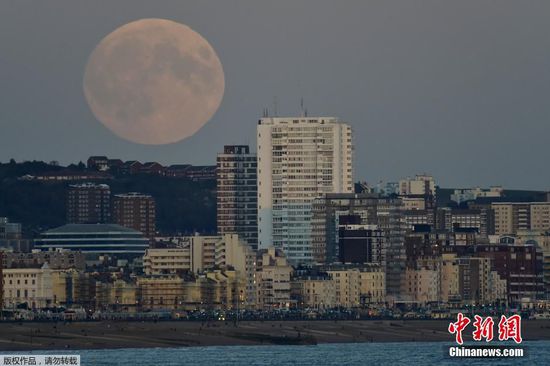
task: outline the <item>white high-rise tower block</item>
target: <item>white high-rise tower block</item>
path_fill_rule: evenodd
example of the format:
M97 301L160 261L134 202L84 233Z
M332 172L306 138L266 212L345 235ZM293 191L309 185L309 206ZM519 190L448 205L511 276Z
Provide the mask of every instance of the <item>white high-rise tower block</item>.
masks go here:
M353 193L352 134L351 126L333 117L267 117L259 120L257 128L258 186L258 248L266 248L272 245L283 250L291 264L306 263L312 262L311 219L311 206L314 199L325 193Z

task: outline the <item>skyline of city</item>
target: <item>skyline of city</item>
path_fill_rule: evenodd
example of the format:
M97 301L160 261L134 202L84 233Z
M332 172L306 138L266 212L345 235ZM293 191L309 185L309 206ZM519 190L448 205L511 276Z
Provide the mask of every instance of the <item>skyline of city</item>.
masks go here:
M434 177L424 174L379 186L353 185L352 152L352 133L349 125L335 118L301 116L287 118L263 118L257 127L258 149L256 155L245 145L225 145L218 154L216 174L200 178L217 181L216 234L186 236L155 229L157 205L153 196L136 192L111 194L109 180L162 176L181 181L195 179L188 175L172 176L175 168L191 169L188 165L164 167L154 162L142 163L97 156L89 157L86 167L72 167L82 172L74 176L68 167L47 178L43 184L61 184L66 192L66 225L41 232L38 238L30 241L22 236L21 225L4 221L4 246L8 252L27 253L33 247L38 250L60 252L62 270L81 263L74 260L73 255L84 255L86 274L92 268L121 269L121 285L146 291L142 286L161 286L149 297L129 296L136 305L161 309L168 305L178 307L178 296L207 296L207 293L186 294L186 283L192 278L199 282L203 272L219 283L233 278L238 289L243 283L243 305L264 308L291 308L299 305L292 291L292 284L302 284L315 292L324 291L308 301L315 305L353 307L440 303L450 306L504 301L515 304L524 300L534 304L546 300L549 281L547 266L550 261L550 193L517 201L506 201L507 192L500 187L457 189L446 198L441 198ZM16 302L28 297L9 285L3 297ZM25 271L13 263L3 271L11 277ZM37 177L26 174L15 178L23 185L35 181ZM94 178L102 178L107 184L79 183ZM342 293L346 287L360 284L362 290ZM321 281L323 290L309 288L311 281ZM50 268L42 268L38 276L49 276ZM165 296L176 296L175 300L164 304ZM347 277L343 285L338 278L342 273ZM221 298L219 306L228 306L227 300ZM44 263L50 263L49 257L38 257ZM459 266L449 272L444 265ZM30 253L29 260L39 253ZM338 299L329 300L333 293Z
M0 365L241 365L310 364L317 365L484 364L488 357L505 364L547 363L550 358L550 176L547 164L550 129L550 1L484 0L276 0L185 0L49 1L0 0Z

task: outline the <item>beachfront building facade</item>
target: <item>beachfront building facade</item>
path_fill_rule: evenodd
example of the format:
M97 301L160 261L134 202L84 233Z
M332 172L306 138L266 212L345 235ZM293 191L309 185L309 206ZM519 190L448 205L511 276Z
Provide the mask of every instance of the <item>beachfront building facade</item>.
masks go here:
M125 281L121 279L117 279L111 282L97 282L95 288L95 295L94 297L96 310L110 310L131 313L136 311L139 304L139 292L135 282L129 281Z
M72 269L52 270L52 284L54 296L53 305L56 306L65 306L69 307L73 305L77 305L89 310L94 309L96 294L96 280L92 273L82 271L77 269L71 268Z
M349 308L366 307L373 305L378 305L386 303L386 281L384 268L379 264L366 263L364 264L337 264L318 267L328 274L334 285L336 306Z
M386 283L385 272L382 266L375 264L361 266L359 275L360 277L360 301L361 305L380 304L384 304L386 300Z
M273 247L264 250L260 250L257 257L256 286L257 293L256 300L256 305L258 309L270 310L291 307L291 277L293 270L292 266L288 262L282 251Z
M136 284L137 297L136 302L139 310L161 310L165 311L180 310L244 309L248 306L246 296L246 280L235 270L209 270L200 274L183 276L176 275L164 276L150 276L138 277ZM113 300L111 296L111 305Z
M315 275L313 276L307 275L293 278L291 287L292 299L296 301L296 306L302 309L306 308L318 310L322 310L334 308L337 304L336 299L336 293L334 281L327 275Z
M440 292L440 276L439 269L427 266L423 266L420 268L407 268L405 274L405 293L409 300L418 304L424 305L431 302L436 302L439 300Z
M144 273L149 276L172 275L185 272L190 272L196 274L215 269L233 269L247 284L243 295L244 301L248 304L254 304L256 293L255 286L256 264L256 252L242 239L236 234L225 234L223 235L206 236L198 235L181 237L166 248L151 248L146 251L143 259Z
M4 307L15 309L18 305L26 304L29 309L38 309L52 306L54 302L54 295L52 279L52 271L46 264L39 268L11 268L3 270L3 295Z
M181 276L173 275L172 276L152 277L139 277L136 282L139 293L137 300L138 302L138 308L144 310L171 310L180 308L184 301L184 280Z
M361 305L360 288L361 288L360 277L360 271L356 268L332 268L326 271L331 277L334 283L336 298L336 305L339 307L352 308L356 308Z

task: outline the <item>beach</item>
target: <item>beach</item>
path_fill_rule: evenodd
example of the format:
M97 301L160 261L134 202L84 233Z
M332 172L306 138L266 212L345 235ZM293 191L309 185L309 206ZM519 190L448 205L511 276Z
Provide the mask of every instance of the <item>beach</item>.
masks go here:
M449 320L361 320L349 321L339 320L337 321L241 321L237 323L230 321L166 321L150 322L128 321L66 322L24 322L20 323L10 322L0 323L0 351L35 350L90 349L132 348L155 347L186 347L232 345L270 345L371 342L403 342L454 341L454 336L447 331ZM522 325L523 340L550 340L550 320L523 320ZM472 329L471 325L464 333L465 340L470 340Z

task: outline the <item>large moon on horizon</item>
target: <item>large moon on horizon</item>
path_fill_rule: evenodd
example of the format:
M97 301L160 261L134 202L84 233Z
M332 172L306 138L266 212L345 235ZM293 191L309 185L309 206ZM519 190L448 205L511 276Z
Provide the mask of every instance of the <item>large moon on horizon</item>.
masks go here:
M83 85L86 100L96 118L119 137L138 143L157 145L177 142L193 135L208 122L217 110L223 98L225 83L223 68L218 56L207 40L187 26L173 21L162 19L141 19L121 26L101 40L90 56L85 71Z

